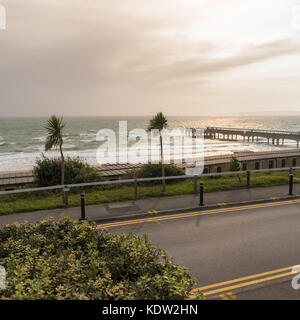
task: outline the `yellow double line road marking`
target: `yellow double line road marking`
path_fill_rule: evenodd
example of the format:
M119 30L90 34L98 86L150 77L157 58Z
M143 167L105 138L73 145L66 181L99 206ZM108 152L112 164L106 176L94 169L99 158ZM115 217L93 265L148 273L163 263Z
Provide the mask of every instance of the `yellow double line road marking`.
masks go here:
M218 294L237 289L266 282L273 280L282 278L293 275L300 272L300 271L294 272L291 270L296 266L292 266L283 268L262 273L252 275L235 279L233 280L227 281L205 286L198 288L192 290L191 298L195 298L198 291L202 292L205 296L209 296ZM246 281L250 279L252 281Z
M148 223L152 222L169 220L186 218L196 216L208 215L218 213L234 212L239 211L254 209L260 208L273 207L300 203L300 199L291 200L276 202L265 203L232 207L219 209L207 210L195 212L176 214L152 218L148 218L119 222L115 222L97 225L98 228L110 228L124 226L137 224L144 223Z

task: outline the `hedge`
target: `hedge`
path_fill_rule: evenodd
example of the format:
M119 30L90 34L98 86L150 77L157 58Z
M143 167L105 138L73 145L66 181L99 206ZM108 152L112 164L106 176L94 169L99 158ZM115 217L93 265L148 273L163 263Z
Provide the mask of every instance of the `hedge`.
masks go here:
M139 299L188 299L195 281L187 272L185 268L174 264L166 252L152 245L145 234L141 237L132 233L117 235L104 230L98 230L95 224L79 223L64 217L56 223L51 219L32 224L27 223L8 225L0 229L0 264L6 268L7 285L5 290L0 290L0 299L36 299L67 300L94 299L98 300Z
M133 170L128 171L126 175L125 176L126 179L145 178L151 178L160 177L162 176L162 172L161 163L154 164L152 163L147 163L149 164L144 164L141 168ZM165 164L164 166L165 172L165 176L181 176L185 175L185 171L182 169L172 164ZM167 183L172 183L176 182L176 180L167 180ZM161 183L161 181L159 181L153 182L152 180L151 184Z

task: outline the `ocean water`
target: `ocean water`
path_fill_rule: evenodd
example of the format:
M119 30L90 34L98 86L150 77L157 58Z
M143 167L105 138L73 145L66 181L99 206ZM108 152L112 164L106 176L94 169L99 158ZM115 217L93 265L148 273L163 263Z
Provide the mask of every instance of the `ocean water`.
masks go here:
M0 118L0 171L6 171L27 170L32 168L36 160L43 153L49 156L58 156L58 151L44 152L44 144L46 137L44 126L46 118ZM71 156L77 156L94 165L97 164L96 159L96 151L100 144L96 139L96 133L101 129L105 128L112 129L118 134L119 120L127 120L128 124L128 131L137 128L147 129L150 117L130 117L126 118L108 117L65 117L66 126L64 140L64 146L65 154ZM202 128L210 126L281 130L286 130L296 132L300 132L300 117L168 117L169 129L182 129L191 127ZM238 141L229 141L205 140L205 156L211 155L228 154L243 151L265 151L291 149L296 147L296 143L292 141L286 141L284 146L279 146L267 145L264 140L259 140L258 143Z

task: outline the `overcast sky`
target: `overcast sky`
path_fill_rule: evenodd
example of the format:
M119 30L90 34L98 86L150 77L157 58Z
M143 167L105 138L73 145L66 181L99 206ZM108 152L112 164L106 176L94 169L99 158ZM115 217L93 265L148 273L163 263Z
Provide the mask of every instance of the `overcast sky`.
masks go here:
M160 110L169 115L202 115L222 113L264 112L278 110L300 110L300 0L0 0L0 4L5 6L7 14L7 29L0 32L0 116L47 116L53 113L65 115L126 115L150 115Z

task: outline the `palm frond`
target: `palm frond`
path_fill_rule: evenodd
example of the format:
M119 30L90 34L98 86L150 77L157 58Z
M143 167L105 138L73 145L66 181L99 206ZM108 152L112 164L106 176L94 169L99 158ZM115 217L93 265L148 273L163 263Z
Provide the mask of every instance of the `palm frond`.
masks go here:
M167 119L162 112L158 112L150 121L150 125L149 123L148 131L155 130L155 129L160 131L166 128L167 128L168 123Z
M47 121L44 127L45 128L47 132L47 136L45 146L45 150L47 151L55 147L63 144L63 130L65 126L65 124L62 117L60 118L54 115L47 120Z

